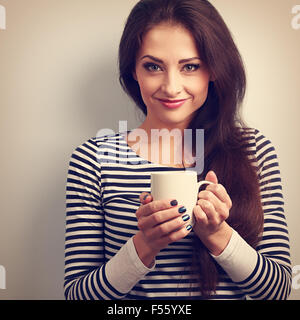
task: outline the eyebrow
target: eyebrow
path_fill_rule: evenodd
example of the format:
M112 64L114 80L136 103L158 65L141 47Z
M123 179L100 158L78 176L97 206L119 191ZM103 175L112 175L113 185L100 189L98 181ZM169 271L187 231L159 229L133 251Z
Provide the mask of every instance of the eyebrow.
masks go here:
M146 55L142 57L141 60L145 58L149 58L159 63L164 64L163 60L162 60L151 55ZM201 60L199 57L194 57L190 58L184 59L179 60L179 64L185 63L196 59Z

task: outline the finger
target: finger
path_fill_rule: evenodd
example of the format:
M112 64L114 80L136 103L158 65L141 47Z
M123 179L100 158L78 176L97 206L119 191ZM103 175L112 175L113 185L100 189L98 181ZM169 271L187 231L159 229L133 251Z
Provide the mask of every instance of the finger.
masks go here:
M163 200L158 200L152 201L142 206L142 211L144 216L147 216L152 214L152 213L168 209L172 207L176 207L178 204L178 202L176 200L172 199L167 199Z
M209 190L215 193L218 198L220 198L220 200L226 203L230 208L232 207L232 203L230 198L226 190L222 185L218 183L218 180L216 174L212 170L208 172L205 178L205 180L207 180L211 182L213 182L213 184L207 186L205 190Z
M179 210L182 207L180 206L181 207L171 208L155 212L149 215L145 215L140 218L139 221L139 225L138 223L139 228L143 230L144 229L151 228L168 221L174 219L178 217L185 216L185 214L180 213Z
M140 201L143 205L144 204L151 202L153 199L153 198L151 194L147 192L142 192L144 193L140 194L139 199L140 197Z
M206 214L208 221L209 224L212 224L216 225L221 223L220 215L217 213L212 203L209 201L202 199L201 198L198 202L198 204L204 212Z
M216 212L217 212L223 216L227 216L229 212L229 208L226 203L222 202L212 191L208 190L202 190L198 195L199 201L198 199L197 204L200 204L199 200L203 199L209 201L213 206Z
M177 206L178 202L177 201L173 199L152 201L153 199L151 195L147 197L146 198L147 193L144 193L145 203L140 206L136 212L136 215L139 220L142 217L148 216L154 213L155 212L167 209L171 207L173 207ZM142 201L144 201L143 199L142 197Z
M191 224L187 226L184 226L178 230L175 231L170 233L167 235L161 238L160 241L163 245L164 247L170 243L178 241L184 238L191 232L192 228Z
M197 205L196 205L193 210L193 213L196 221L198 225L200 225L202 227L206 227L208 224L209 223L208 220L206 213L202 210L201 206Z
M149 238L158 239L166 236L173 232L177 231L184 227L184 225L186 225L187 220L181 216L170 220L158 225L155 227L148 230L147 235Z
M206 190L211 192L224 203L228 206L229 210L232 206L232 202L231 199L226 190L224 186L220 184L212 184L207 187Z
M208 172L205 178L205 180L209 181L215 184L219 183L218 182L217 176L216 176L215 172L211 170L211 171Z

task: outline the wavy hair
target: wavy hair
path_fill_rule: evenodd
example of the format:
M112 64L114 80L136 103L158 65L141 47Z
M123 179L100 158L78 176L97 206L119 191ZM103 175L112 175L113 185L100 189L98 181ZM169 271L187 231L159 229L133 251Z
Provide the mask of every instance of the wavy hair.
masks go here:
M229 30L219 13L208 0L141 0L133 8L127 20L121 39L119 49L119 77L120 83L125 92L133 99L135 103L146 116L147 110L142 98L138 84L132 76L135 69L136 57L145 34L156 25L165 22L181 25L191 32L194 37L201 59L208 69L213 80L209 84L208 94L205 103L196 112L188 127L195 133L196 129L205 129L205 161L204 169L198 179L203 179L209 170L215 171L219 181L223 184L231 198L233 203L227 223L237 231L254 249L258 243L263 228L263 212L261 203L257 173L248 156L242 128L246 127L240 114L240 110L246 88L246 77L242 59ZM200 291L204 298L208 298L216 289L219 278L218 267L199 238L194 237L194 257L193 270L198 274ZM195 147L195 139L193 139L193 150Z

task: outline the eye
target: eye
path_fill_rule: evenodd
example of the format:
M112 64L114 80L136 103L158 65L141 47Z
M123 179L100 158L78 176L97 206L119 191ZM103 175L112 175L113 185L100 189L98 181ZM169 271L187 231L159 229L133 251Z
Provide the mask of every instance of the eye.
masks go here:
M157 64L151 63L146 63L142 66L148 71L153 72L157 72L162 70Z
M199 69L200 68L200 64L187 64L183 67L184 71L190 72L193 72Z

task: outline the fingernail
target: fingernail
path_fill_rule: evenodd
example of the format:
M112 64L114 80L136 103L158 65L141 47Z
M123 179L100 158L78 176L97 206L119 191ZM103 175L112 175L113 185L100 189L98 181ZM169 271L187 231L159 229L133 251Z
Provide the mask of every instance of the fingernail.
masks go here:
M171 206L177 206L178 204L177 200L173 200L170 202Z
M191 227L193 226L189 225L185 228L189 231L193 228Z
M186 208L183 206L179 208L178 211L179 213L183 213L186 212Z
M148 194L146 194L143 199L145 201L148 196Z
M184 214L186 215L182 216L183 221L186 221L190 219L190 216L188 214Z

